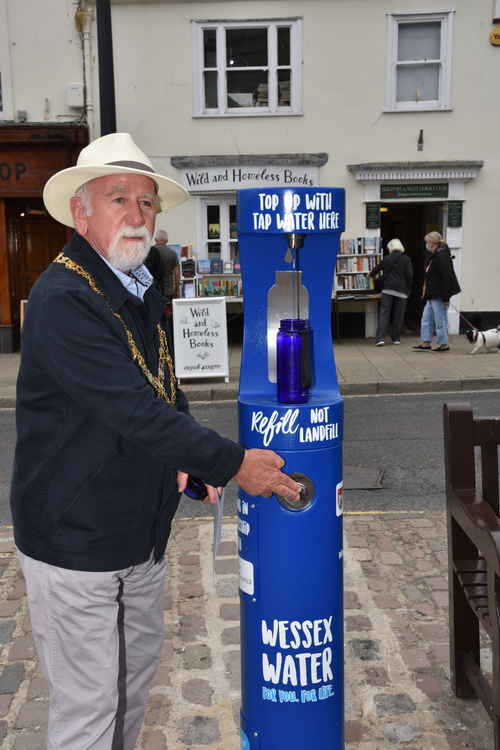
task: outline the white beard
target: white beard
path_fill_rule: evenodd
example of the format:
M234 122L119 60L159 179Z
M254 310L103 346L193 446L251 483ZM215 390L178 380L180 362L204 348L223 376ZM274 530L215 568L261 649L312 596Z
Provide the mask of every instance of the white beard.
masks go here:
M149 252L152 242L152 235L145 226L137 228L123 226L116 234L107 250L107 257L111 265L118 270L125 272L136 269L143 263ZM132 237L137 238L136 242L127 242L125 247L121 246L123 237Z

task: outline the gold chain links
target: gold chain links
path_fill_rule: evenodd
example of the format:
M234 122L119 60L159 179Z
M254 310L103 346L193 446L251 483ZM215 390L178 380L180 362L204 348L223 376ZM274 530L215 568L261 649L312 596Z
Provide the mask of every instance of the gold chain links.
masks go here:
M158 322L157 327L159 343L158 375L154 376L150 371L134 339L132 333L119 313L113 310L107 299L105 294L97 285L96 281L86 269L73 261L61 252L53 261L62 265L84 278L95 293L103 297L112 314L120 321L124 329L133 361L138 365L143 374L154 390L157 397L162 398L168 403L175 404L176 398L176 381L173 363L169 350L166 333ZM168 395L164 385L165 374L165 365L168 369L169 381L169 393Z

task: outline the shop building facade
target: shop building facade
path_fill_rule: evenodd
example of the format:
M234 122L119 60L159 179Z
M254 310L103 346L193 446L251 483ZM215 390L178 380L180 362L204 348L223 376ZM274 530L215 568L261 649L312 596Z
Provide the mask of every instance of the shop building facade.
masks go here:
M497 13L493 0L456 0L448 6L439 0L363 0L348 4L342 0L201 2L135 2L114 0L113 18L118 128L131 131L159 167L184 184L194 198L171 215L161 214L159 221L168 231L172 242L191 245L195 256L238 260L234 226L236 190L241 187L311 185L343 186L347 192L347 237L378 236L385 242L399 235L413 260L416 280L412 303L415 316L425 260L424 233L434 229L443 233L450 245L463 292L452 300L456 309L499 321L500 254L496 253L496 216L500 195L500 155L497 145L500 116L496 85L500 68L500 51L489 41ZM450 311L450 330L459 331L459 312ZM143 44L136 42L139 27Z
M79 14L80 4L69 0L47 0L43 3L34 3L29 0L0 0L0 352L10 352L18 348L22 307L34 282L69 238L68 230L53 220L45 211L42 200L43 185L57 171L74 164L79 152L89 139L89 119L94 120L91 76L95 74L91 51L93 32L92 14Z
M403 241L415 267L415 285L408 309L417 325L419 288L425 261L423 235L434 228L443 233L451 247L463 292L452 301L456 310L481 317L484 325L500 322L499 282L500 256L496 251L496 219L500 194L500 155L497 144L500 119L500 105L496 92L500 62L500 49L493 43L500 13L497 0L455 0L448 6L437 0L307 0L111 0L117 123L117 130L130 132L159 169L185 185L193 198L170 214L160 213L157 226L167 229L170 243L190 246L195 258L239 262L235 218L236 191L242 187L345 186L347 195L346 238L379 237L384 244L395 235ZM42 242L51 246L28 268L9 217L20 199L40 200L42 184L56 170L73 163L82 145L99 134L97 48L94 0L48 0L44 4L20 0L0 0L0 137L0 259L3 281L0 326L0 349L16 346L20 299L62 239L53 227ZM29 182L17 154L21 147L30 150ZM450 330L459 330L458 311L450 310ZM374 333L374 309L369 320L363 333ZM44 211L39 202L27 211Z

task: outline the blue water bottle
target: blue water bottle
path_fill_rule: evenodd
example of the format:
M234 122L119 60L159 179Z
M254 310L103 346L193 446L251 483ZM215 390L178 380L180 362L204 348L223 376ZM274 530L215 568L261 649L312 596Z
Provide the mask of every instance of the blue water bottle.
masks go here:
M192 499L197 500L202 500L206 498L208 494L208 491L205 483L200 479L189 475L186 487L184 490L184 494L185 494Z
M277 399L279 403L306 403L309 397L310 377L310 360L309 345L310 333L307 321L300 318L287 318L280 321L280 326L277 336L276 361L277 391Z

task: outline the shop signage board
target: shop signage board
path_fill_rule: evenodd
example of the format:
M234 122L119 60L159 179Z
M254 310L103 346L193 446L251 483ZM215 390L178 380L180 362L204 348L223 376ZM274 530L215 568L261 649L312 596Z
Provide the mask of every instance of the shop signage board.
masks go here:
M173 299L173 318L175 361L175 374L178 379L216 377L222 377L229 383L228 345L227 336L226 301L224 297L213 298Z
M229 166L225 167L196 168L183 170L183 184L190 193L204 193L212 191L218 191L237 190L243 188L251 188L310 187L318 185L319 179L319 167L275 166Z
M463 223L463 201L448 201L448 227L453 228L457 228L462 227Z
M366 203L366 229L380 229L380 203L376 202Z
M6 143L0 149L0 196L12 197L28 195L39 195L48 179L56 172L68 166L68 158L67 153L64 149L44 148L41 144L37 146L23 144L24 148L17 148L18 144L10 144Z
M401 184L382 184L380 187L380 199L423 198L448 198L448 183L417 183L413 184L409 183Z

